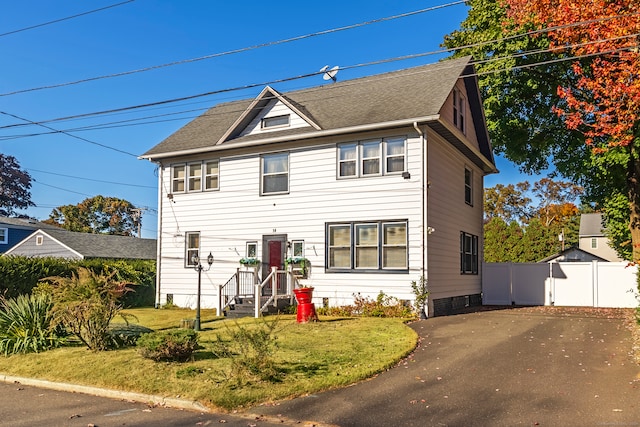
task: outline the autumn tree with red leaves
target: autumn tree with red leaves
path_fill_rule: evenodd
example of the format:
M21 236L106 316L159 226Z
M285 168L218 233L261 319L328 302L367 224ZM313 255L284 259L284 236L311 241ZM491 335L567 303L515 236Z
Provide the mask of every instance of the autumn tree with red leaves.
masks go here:
M595 155L604 155L614 164L624 166L627 193L630 211L629 222L633 249L632 260L640 262L640 56L639 52L640 36L640 2L634 0L506 0L509 8L508 15L516 24L526 28L543 28L560 27L546 33L552 48L576 58L571 71L576 76L574 85L558 87L558 95L566 101L566 105L555 109L556 113L563 118L568 129L581 131ZM578 26L568 26L576 23L583 23ZM606 169L606 162L599 164Z

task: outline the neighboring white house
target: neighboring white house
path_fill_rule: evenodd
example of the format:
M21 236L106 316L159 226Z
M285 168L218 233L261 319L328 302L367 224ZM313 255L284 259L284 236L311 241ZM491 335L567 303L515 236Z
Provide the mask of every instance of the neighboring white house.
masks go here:
M176 305L194 306L199 278L191 256L198 253L203 260L210 252L215 260L210 270L204 262L201 289L203 307L212 306L218 289L236 272L241 258L252 257L259 259L263 276L272 265L282 270L286 257L305 257L312 266L303 284L314 286L314 303L333 306L353 303L355 293L375 298L380 291L403 300L414 300L410 282L426 276L430 292L429 315L446 314L457 308L481 303L481 282L484 175L496 172L474 69L468 57L285 93L266 86L256 98L216 105L141 156L159 165L159 243L157 305L172 300Z
M624 261L611 246L608 238L605 234L605 227L602 213L589 213L587 214L582 214L580 219L579 238L579 248L585 251L611 262L620 262Z

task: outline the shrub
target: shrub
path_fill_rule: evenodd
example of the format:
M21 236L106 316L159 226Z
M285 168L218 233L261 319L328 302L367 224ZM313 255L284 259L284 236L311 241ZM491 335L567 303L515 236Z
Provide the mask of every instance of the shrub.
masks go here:
M278 322L278 317L271 321L262 320L261 324L244 325L236 322L235 327L231 327L227 324L228 339L224 340L219 333L216 338L212 343L210 349L212 354L219 358L231 358L231 364L230 371L221 375L236 387L240 387L251 381L279 381L280 371L273 357L277 346L277 338L276 333Z
M99 275L88 269L80 267L70 278L57 276L44 279L51 285L54 319L55 323L67 328L92 350L97 351L102 351L113 347L113 341L109 332L109 324L122 308L118 300L128 289L125 283L113 280L114 273L107 275Z
M142 336L138 339L137 344L139 352L143 357L156 361L174 361L183 362L192 359L194 352L199 348L198 341L198 334L194 330L188 329L171 329L173 330L153 332Z
M52 300L46 295L21 295L12 299L0 298L0 349L5 355L32 352L38 352L59 346L65 342L62 331L53 327Z
M378 295L375 300L360 294L353 294L354 298L354 304L345 306L321 308L317 310L319 314L325 315L354 317L358 316L367 317L386 317L411 318L415 316L410 307L403 304L395 297L387 295L381 291Z
M0 260L0 294L8 298L30 293L42 278L57 276L70 278L79 267L84 267L99 275L108 275L116 271L114 279L131 284L135 292L130 292L123 296L122 304L126 307L132 307L153 306L155 301L155 280L156 262L151 260L114 260L102 259L72 260L50 257L42 257L2 256Z
M154 330L141 325L134 325L126 323L121 324L113 324L109 326L109 331L114 347L120 347L135 346L142 335L153 332Z

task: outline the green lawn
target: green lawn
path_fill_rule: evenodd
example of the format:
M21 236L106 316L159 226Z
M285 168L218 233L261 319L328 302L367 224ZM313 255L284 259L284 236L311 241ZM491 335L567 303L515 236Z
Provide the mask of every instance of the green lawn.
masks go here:
M7 375L22 376L130 391L195 400L214 409L233 409L310 393L350 384L369 377L393 365L413 350L417 342L417 335L399 319L321 317L318 323L297 324L293 315L257 319L247 318L238 321L216 317L212 311L203 311L201 316L202 330L199 334L199 342L203 348L196 353L193 361L184 363L153 362L140 356L135 348L131 348L102 352L92 352L83 347L67 347L36 354L0 357L0 372ZM231 374L232 357L217 357L215 350L219 338L226 340L231 331L239 325L249 330L276 320L276 337L277 348L273 357L280 375L277 382L250 380L240 383ZM155 329L165 329L179 326L181 320L194 318L194 312L189 310L138 309L125 311L136 316L139 324Z

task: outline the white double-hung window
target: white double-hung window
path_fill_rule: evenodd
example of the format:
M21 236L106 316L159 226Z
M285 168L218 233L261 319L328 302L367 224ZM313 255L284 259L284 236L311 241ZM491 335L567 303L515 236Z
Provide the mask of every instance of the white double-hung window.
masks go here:
M195 192L217 190L219 189L219 159L208 160L171 165L171 188L173 193Z
M275 153L261 156L261 194L265 195L270 194L281 194L289 192L289 153Z
M200 232L185 232L185 267L190 267L198 265L194 260L194 256L199 256L200 250Z
M337 162L338 160L337 174L338 178L352 178L396 174L400 174L406 170L406 138L402 137L389 138L351 142L338 145Z

